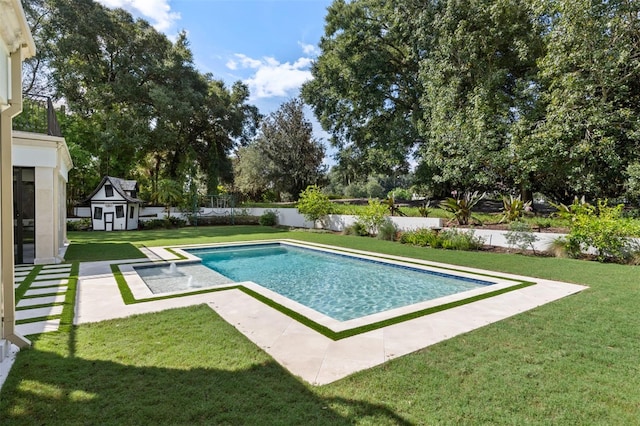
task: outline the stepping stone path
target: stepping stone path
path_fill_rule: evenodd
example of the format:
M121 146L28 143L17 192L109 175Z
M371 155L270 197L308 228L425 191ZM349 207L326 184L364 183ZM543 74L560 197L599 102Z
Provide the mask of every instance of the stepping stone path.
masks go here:
M64 302L68 287L71 270L71 264L58 264L56 265L45 265L38 273L20 301L16 304L16 321L45 317L55 317L50 319L16 325L16 331L25 336L58 330L63 307L60 303ZM14 288L19 287L24 280L34 269L33 265L15 266L14 275Z

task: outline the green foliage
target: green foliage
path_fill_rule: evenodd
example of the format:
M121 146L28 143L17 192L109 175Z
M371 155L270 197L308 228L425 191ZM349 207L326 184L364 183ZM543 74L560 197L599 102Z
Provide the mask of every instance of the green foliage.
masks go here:
M322 222L328 215L333 213L334 209L334 205L326 194L321 191L317 185L309 185L305 190L300 193L297 205L298 211L309 221L313 222L314 224L318 221Z
M259 224L262 226L273 226L277 225L278 219L278 217L277 212L271 210L267 210L260 216L259 220Z
M440 232L429 229L422 228L414 231L409 231L405 232L401 235L400 242L404 244L409 244L423 247L428 246L434 248L441 248L453 250L462 250L466 251L473 250L478 250L484 245L484 239L480 237L476 237L474 231L460 231L454 228Z
M514 198L513 195L509 195L509 197L503 196L503 215L499 223L506 222L511 222L516 221L522 217L525 212L529 212L531 207L532 203L531 201L523 202L520 196Z
M357 214L357 222L364 226L370 235L377 235L380 227L383 225L386 220L386 215L389 207L378 199L369 199L368 204L361 212Z
M379 228L377 236L378 239L389 241L395 241L398 233L397 227L391 220L387 218L382 224Z
M67 223L67 231L85 231L91 229L92 224L90 218L83 218L79 220L68 220Z
M400 208L396 203L395 205L395 199L392 197L390 197L386 199L381 202L387 205L389 213L392 216L403 216L403 217L407 216Z
M637 42L639 3L632 1L516 0L508 1L469 0L463 3L456 0L396 3L365 0L341 1L335 1L328 9L321 51L311 70L313 77L303 86L302 94L339 150L337 158L353 182L372 172L383 171L389 175L405 168L410 154L417 158L417 182L433 196L441 196L453 188L494 189L496 183L510 191L538 191L562 201L582 193L592 198L621 197L624 191L627 167L636 162L640 143L640 48Z
M505 235L506 240L510 247L517 247L522 250L526 250L531 249L535 253L534 243L540 239L533 233L530 225L521 221L512 221L509 226L509 230Z
M459 225L468 225L471 219L475 219L472 215L473 209L484 196L484 194L480 195L476 192L465 192L460 196L455 198L451 197L446 198L440 205L441 208L450 213L453 214L453 217Z
M413 195L411 191L409 189L401 188L395 188L387 194L387 198L399 199L404 200L411 200Z
M422 205L418 207L418 212L421 217L428 217L429 215L432 211L431 207L430 209L431 201L429 200L425 201Z
M313 137L312 126L304 114L304 103L299 99L293 99L281 105L279 109L271 114L263 120L258 136L254 144L260 155L263 165L265 177L275 191L281 194L289 194L295 198L306 188L317 183L325 171L322 164L325 154L324 145Z
M460 231L454 228L441 231L438 235L441 240L441 245L444 249L469 251L470 250L479 250L484 245L484 238L475 236L475 231Z
M359 222L356 222L350 226L345 228L344 233L346 235L367 236L369 236L369 232L367 228L363 223Z
M640 162L636 162L628 166L626 171L627 179L625 184L626 194L631 200L635 200L636 204L640 204Z
M634 221L622 217L623 204L612 207L608 206L607 200L599 200L596 207L586 204L581 206L574 212L571 222L570 231L567 237L567 246L571 255L577 256L593 248L599 261L605 261L609 260L622 261L628 259L637 248L633 241L629 237L640 237L640 226Z
M400 240L401 243L424 247L428 246L434 248L438 248L442 246L442 241L439 237L439 233L431 229L425 228L421 228L419 229L402 233Z

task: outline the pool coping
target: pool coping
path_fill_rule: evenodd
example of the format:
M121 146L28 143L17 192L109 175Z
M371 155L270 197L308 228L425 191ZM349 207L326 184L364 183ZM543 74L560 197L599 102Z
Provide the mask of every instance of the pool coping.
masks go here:
M125 304L116 279L110 269L116 263L141 264L133 261L89 262L81 264L74 324L81 324L201 304L205 304L295 376L313 385L325 385L358 372L428 347L432 345L575 294L589 288L582 285L490 271L474 268L454 267L482 274L498 275L524 281L532 281L534 285L464 305L376 329L338 340L333 340L238 289L195 294L141 303ZM428 263L445 267L453 266L434 262Z
M335 340L437 312L528 286L533 285L533 282L519 279L507 278L500 274L486 271L479 273L468 268L446 265L417 259L313 243L302 242L290 239L279 239L275 240L260 240L226 243L218 243L172 246L163 247L182 259L169 262L177 265L199 263L201 258L185 250L208 248L282 244L316 250L411 268L492 282L493 284L454 294L344 321L337 320L251 281L215 285L205 288L154 294L135 270L136 267L158 267L158 262L118 265L119 269L136 302L152 301L158 298L181 297L201 292L209 292L239 289L265 303ZM212 280L221 275L211 269Z

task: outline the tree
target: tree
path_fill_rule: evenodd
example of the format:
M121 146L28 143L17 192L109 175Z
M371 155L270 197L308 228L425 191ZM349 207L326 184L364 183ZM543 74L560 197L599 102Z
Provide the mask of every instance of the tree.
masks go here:
M323 176L325 169L322 164L325 152L323 144L312 137L312 125L304 116L303 103L300 99L293 99L285 103L268 117L263 122L255 144L267 166L267 179L272 183L274 190L281 194L288 194L293 197L297 197L308 185L316 184Z
M527 137L517 147L517 152L530 166L539 190L566 201L576 196L586 195L590 198L617 197L624 191L625 169L638 159L640 144L640 3L623 0L594 2L582 0L540 1L540 16L545 16L548 23L545 54L539 58L541 90L541 100L545 109L542 120L531 124Z
M372 172L395 173L400 169L407 169L407 155L419 138L417 121L422 115L420 101L420 83L417 79L421 57L431 47L412 43L415 19L411 15L431 14L431 2L408 1L400 3L383 0L357 0L351 1L337 0L327 10L325 33L320 42L322 53L312 67L313 78L302 87L302 97L313 109L324 129L330 132L332 145L340 148L339 163L353 159L358 166L359 174ZM349 155L343 155L348 149Z
M210 75L201 73L196 69L185 33L180 33L174 43L143 20L134 20L129 13L121 9L109 9L91 0L29 0L25 6L38 47L38 56L27 66L29 89L46 91L65 104L69 119L63 120L63 135L91 156L93 171L100 176L109 174L140 179L142 185L150 186L149 194L157 193L159 181L163 178L185 183L187 176L204 175L210 193L214 193L220 180L230 181L232 177L230 155L238 144L244 143L254 135L259 115L256 107L248 105L249 93L246 85L238 82L230 89ZM71 171L69 184L78 186L83 184ZM51 83L47 89L40 88L45 83ZM85 188L79 192L88 192L94 188Z

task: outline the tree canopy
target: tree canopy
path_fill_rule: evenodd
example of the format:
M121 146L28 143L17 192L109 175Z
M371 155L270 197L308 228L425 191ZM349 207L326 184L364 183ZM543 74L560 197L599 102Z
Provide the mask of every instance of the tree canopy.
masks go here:
M339 150L337 157L343 171L356 175L403 170L411 159L416 163L416 177L434 193L442 195L454 189L489 189L510 192L522 191L528 196L536 190L558 199L569 199L576 195L617 197L625 193L628 166L638 162L640 154L640 3L626 0L591 1L557 0L422 0L337 0L329 7L319 56L312 69L313 79L304 85L302 94Z
M134 18L123 9L109 9L91 0L28 0L24 5L38 46L38 55L27 63L25 70L25 91L51 96L66 106L66 116L61 119L64 134L74 158L77 173L72 171L70 179L71 193L85 195L92 190L92 183L86 182L86 170L89 165L98 178L107 174L139 179L152 199L157 198L159 182L167 178L183 186L187 179L199 178L208 193L216 193L219 181L232 181L232 169L230 156L237 146L247 142L254 134L260 118L257 108L248 103L249 95L248 87L239 81L230 88L209 74L203 74L196 69L185 32L180 33L174 43L143 20Z

